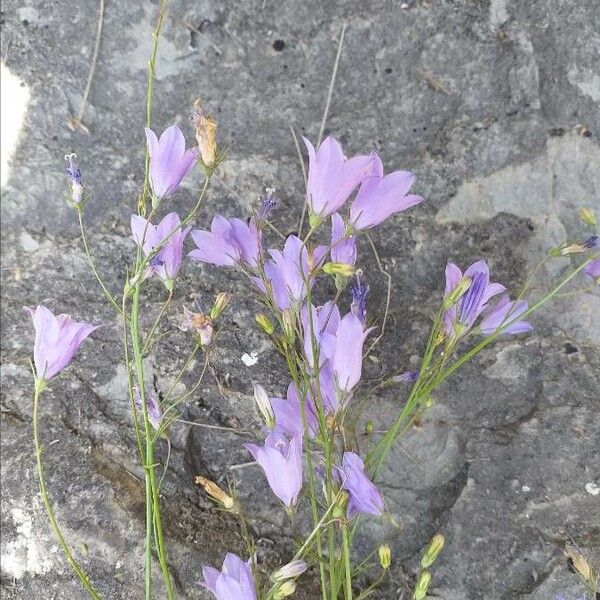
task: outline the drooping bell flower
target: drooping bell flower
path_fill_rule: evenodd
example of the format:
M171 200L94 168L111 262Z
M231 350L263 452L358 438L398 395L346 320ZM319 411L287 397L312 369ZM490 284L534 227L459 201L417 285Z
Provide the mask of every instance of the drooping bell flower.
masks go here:
M470 330L477 319L485 309L488 301L494 296L505 291L505 287L498 283L489 283L489 269L485 261L481 260L473 264L465 271L464 276L458 266L449 262L446 267L446 286L444 296L445 302L450 304L444 312L444 325L447 335L460 336ZM457 295L457 290L460 296L453 300L453 295Z
M334 213L331 218L332 223L331 236L331 248L330 252L331 260L334 263L353 265L356 263L357 255L356 236L352 235L346 237L345 233L346 227L343 219L339 213Z
M145 394L146 407L147 407L148 420L152 426L157 431L159 431L163 417L163 412L159 402L155 396L147 392ZM143 405L141 395L139 389L135 387L135 400L136 406L141 413L143 413Z
M193 148L186 150L184 136L180 129L175 125L166 129L162 134L159 140L154 132L150 128L145 128L150 160L150 181L153 193L158 200L168 197L175 192L183 179L192 168L198 157L198 148Z
M225 558L221 571L213 567L205 566L202 568L204 580L196 583L207 589L219 600L257 600L257 596L255 586L251 565L251 559L246 562L242 561L236 554L228 553Z
M82 342L98 327L84 322L76 322L69 315L63 314L56 316L47 308L39 304L35 309L24 307L32 317L35 330L34 358L37 380L49 381L69 365Z
M275 428L266 438L264 445L248 444L243 445L251 454L263 470L272 491L283 503L287 508L296 504L302 485L302 436L289 437L282 431Z
M227 219L217 214L213 219L210 232L203 230L194 230L191 235L198 248L189 253L191 259L219 266L228 266L245 265L251 268L256 268L260 257L261 247L261 237L260 232L252 219L247 223L237 218Z
M311 214L320 219L339 210L354 190L370 172L373 157L362 155L347 159L344 155L340 143L332 137L327 137L316 150L308 139L303 138L308 151L309 161L309 170L307 184L307 198Z
M583 270L584 273L593 280L596 284L600 284L600 258L593 260L586 265Z
M131 220L132 238L142 249L143 254L147 257L153 255L147 268L144 273L144 278L155 275L161 279L167 288L171 290L175 279L180 269L183 255L183 244L192 227L188 226L182 230L180 226L181 221L177 213L173 212L167 215L155 226L139 215L132 215ZM161 246L159 252L154 250Z
M481 333L486 336L493 335L501 326L503 329L502 334L504 335L531 332L533 328L530 323L518 319L528 308L528 303L522 300L516 301L511 301L507 295L503 295L497 304L485 310L483 316L478 328Z
M341 479L341 488L347 491L349 496L348 501L347 514L348 518L352 518L360 513L364 513L379 516L384 512L384 503L381 495L378 489L374 484L367 476L364 471L364 464L361 458L356 454L352 452L344 452L342 460L342 464L339 468L339 476Z
M397 171L384 176L383 165L379 156L374 155L371 174L363 182L350 208L350 224L356 230L364 230L378 225L394 214L405 210L419 203L424 199L417 195L407 194L414 181L414 173L403 171Z
M304 430L304 422L302 416L302 408L298 391L293 381L288 387L286 399L280 398L270 398L270 404L274 415L275 427L291 437L303 436ZM304 400L304 411L307 428L307 435L312 438L318 432L318 424L315 405L311 397L307 395Z
M332 357L335 346L335 336L340 320L340 312L338 306L332 301L328 301L325 305L318 307L310 306L312 313L312 321L309 315L309 308L306 304L302 309L300 314L303 331L303 344L305 356L310 367L314 367L313 342L311 332L314 336L316 345L319 355L319 366L322 366L325 361Z

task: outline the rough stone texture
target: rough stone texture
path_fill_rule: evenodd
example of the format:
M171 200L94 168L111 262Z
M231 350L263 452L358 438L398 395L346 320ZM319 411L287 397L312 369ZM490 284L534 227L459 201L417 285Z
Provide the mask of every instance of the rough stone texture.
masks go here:
M583 205L600 209L600 70L600 10L597 3L571 0L352 2L219 2L172 1L159 51L154 120L159 128L184 120L191 101L200 95L214 111L231 150L199 223L216 211L244 216L264 185L275 185L283 202L275 221L283 231L292 231L301 211L302 179L289 125L316 138L342 20L347 23L346 41L327 129L342 140L349 153L376 148L389 168L414 169L425 204L385 225L374 237L393 283L388 335L374 352L379 362L367 361L366 380L409 366L421 352L440 295L446 258L465 264L485 256L497 278L516 290L544 251L553 244L585 235L575 210ZM5 0L2 10L2 58L31 90L32 100L2 199L2 590L7 598L81 599L82 595L47 528L37 492L31 445L31 385L27 360L33 336L21 305L41 303L104 324L42 401L49 489L66 532L106 598L128 599L142 596L143 490L136 461L119 351L120 331L86 267L72 211L64 203L63 153L76 150L93 196L86 214L93 250L111 289L118 291L131 249L126 225L142 178L143 120L146 68L155 4L107 2L101 50L85 118L91 134L70 131L65 123L80 105L93 43L97 3L87 0L78 3ZM600 298L597 291L556 301L537 315L533 335L497 343L444 385L420 427L409 431L388 461L382 480L392 521L369 522L358 540L361 553L385 536L394 546L394 565L380 598L407 597L420 551L436 529L445 533L448 543L436 567L433 593L446 600L548 600L560 592L573 599L581 593L561 551L564 540L574 539L590 557L600 560L600 500L584 487L600 478L599 442ZM285 368L252 324L257 306L238 277L203 266L188 265L175 295L175 313L194 290L206 304L216 290L229 289L236 294L208 376L183 411L184 419L252 431L248 436L178 425L173 428L171 458L163 489L168 545L181 598L205 598L194 585L203 562L218 563L226 550L243 550L236 522L213 508L192 484L194 474L235 481L257 535L260 558L272 563L289 556L292 545L281 527L283 520L254 467L228 469L249 459L240 444L260 431L251 401L251 381L260 381L271 392L283 392ZM148 363L156 389L166 390L190 342L178 331ZM362 262L373 289L371 311L382 316L386 283L365 243ZM401 405L404 391L393 390L373 399L378 428L388 423ZM172 205L180 210L190 207L200 187L199 177L190 177ZM563 267L542 269L538 285L546 285ZM159 309L159 286L144 300L150 312ZM202 364L197 362L183 380L191 389ZM242 353L257 352L257 365L245 366ZM275 39L286 42L282 51L273 49ZM424 72L440 83L428 84Z

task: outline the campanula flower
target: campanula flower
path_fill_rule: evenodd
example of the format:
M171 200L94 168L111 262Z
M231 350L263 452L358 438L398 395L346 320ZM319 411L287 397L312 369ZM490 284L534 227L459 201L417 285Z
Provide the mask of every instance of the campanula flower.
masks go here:
M192 168L198 157L198 150L194 148L186 150L184 135L178 127L174 125L166 129L162 134L159 140L154 132L150 128L145 128L150 160L150 182L154 194L159 200L169 196L175 192L183 179Z
M375 155L371 165L372 170L368 177L364 180L350 208L350 223L355 230L364 230L378 225L394 214L405 210L420 203L424 199L417 195L407 194L414 181L414 176L411 172L397 171L384 177L383 165L379 156Z
M314 279L309 276L311 271L322 262L326 252L326 247L317 247L310 256L306 247L296 235L289 235L285 242L283 252L273 249L268 250L271 257L265 264L264 269L266 277L270 281L276 306L282 311L291 308L297 308L304 299L307 293L306 282L310 279L311 287Z
M333 301L329 301L324 305L316 308L311 305L312 317L312 334L314 334L316 346L319 352L319 366L322 366L325 361L332 357L335 345L335 336L340 319L340 312L338 307ZM311 332L311 319L309 318L308 305L305 305L302 309L300 314L303 331L304 344L304 352L310 367L314 367L313 346L313 342Z
M302 409L298 392L293 382L288 386L286 399L280 398L270 398L270 404L274 415L275 427L291 437L302 436L304 431L302 415ZM304 407L307 429L307 435L312 438L318 430L318 425L315 406L313 400L307 395L304 401Z
M371 287L366 283L361 283L359 275L356 276L356 285L350 288L351 296L351 312L357 316L363 325L363 328L366 324L367 317L366 300Z
M154 275L158 276L169 290L172 289L173 282L180 270L182 259L184 242L192 227L188 226L182 230L180 226L181 221L177 213L173 212L167 215L155 226L139 215L132 215L131 220L132 237L135 242L142 247L143 254L147 257L153 254L149 265L144 274L144 278ZM162 246L156 254L155 248Z
M243 445L252 455L256 461L261 467L274 494L288 507L295 505L302 486L302 436L289 437L282 431L275 428L266 438L264 445L248 444Z
M251 559L246 562L242 561L236 554L228 553L225 558L221 571L215 568L208 566L202 568L204 580L197 583L207 589L219 600L256 600L257 596L255 586L251 565Z
M340 143L332 137L327 137L316 150L308 139L303 138L308 151L309 161L309 169L307 185L307 198L311 213L320 219L340 209L354 190L365 178L370 173L373 156L362 155L347 159L344 155Z
M194 230L191 235L198 248L189 253L190 257L195 260L219 266L228 266L245 265L251 268L257 268L261 251L261 237L260 232L252 219L247 223L237 218L227 219L217 214L213 219L211 226L211 231Z
M80 169L76 161L77 156L74 152L69 154L65 155L65 160L69 163L66 171L70 179L71 189L71 197L74 204L79 205L83 199L84 186Z
M464 276L459 268L454 263L448 263L446 267L446 285L444 299L452 298L452 294L459 288L462 295L448 307L444 313L444 327L448 335L461 335L467 332L484 310L488 301L494 296L505 291L506 287L497 283L489 283L489 269L485 261L481 260L473 264L465 271Z
M37 378L47 382L69 365L80 345L98 327L84 322L76 322L69 315L63 314L56 316L47 308L39 304L35 309L24 307L30 314L33 320L35 330L34 359Z
M593 280L596 284L600 284L600 258L590 261L584 268L583 272Z
M163 412L159 402L155 396L146 392L145 395L146 404L147 408L148 420L152 426L157 431L159 431L163 416ZM135 387L135 402L137 407L140 412L143 412L143 407L141 395L139 389Z
M314 397L319 397L319 393L322 401L324 410L326 414L335 414L340 406L338 395L336 388L335 377L331 361L327 360L319 371L319 376L318 380L319 390L313 390Z
M331 218L332 223L331 236L331 247L330 254L332 262L351 265L355 265L357 258L356 236L352 235L348 236L345 235L346 227L343 219L339 213L334 213Z
M500 327L504 328L501 334L515 334L529 332L534 328L527 322L518 320L521 315L528 309L528 303L521 300L515 301L511 301L507 295L503 295L496 305L485 310L481 321L478 328L481 333L486 336L491 335Z
M347 491L349 495L347 511L348 518L352 518L361 512L378 516L382 514L384 510L384 505L382 497L378 489L367 476L364 471L364 464L361 458L356 454L352 452L344 452L342 460L342 464L339 468L339 475L341 479L341 488Z

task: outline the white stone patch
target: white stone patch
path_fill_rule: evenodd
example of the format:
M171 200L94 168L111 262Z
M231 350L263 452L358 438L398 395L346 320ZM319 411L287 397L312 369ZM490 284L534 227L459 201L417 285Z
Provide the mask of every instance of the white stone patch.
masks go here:
M524 364L523 357L523 348L521 343L511 343L500 350L497 354L495 363L483 371L485 376L496 379L512 380L525 379L527 375L528 364Z
M599 486L594 482L587 482L584 487L587 493L591 495L596 496L600 494L600 486Z
M19 236L19 242L22 248L25 252L29 253L37 251L40 245L29 233L23 231Z
M590 98L595 102L600 102L600 75L599 75L588 69L579 69L576 65L568 71L567 77L570 83L579 89L582 93Z
M45 574L53 568L53 563L47 551L41 548L39 544L39 533L35 531L31 514L21 508L14 508L9 512L17 532L17 539L6 542L4 551L1 556L1 562L3 573L18 580L26 574Z
M491 0L490 7L490 21L493 26L498 27L502 25L507 21L509 17L506 5L508 0Z
M244 353L241 357L242 362L248 367L253 366L258 363L258 356L257 352L252 351L249 355L248 353Z

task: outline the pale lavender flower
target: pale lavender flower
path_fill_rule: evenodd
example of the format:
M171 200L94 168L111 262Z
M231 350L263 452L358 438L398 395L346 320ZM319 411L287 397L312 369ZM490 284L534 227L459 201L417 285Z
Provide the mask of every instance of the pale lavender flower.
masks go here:
M333 301L329 301L324 305L316 308L311 305L312 317L312 331L315 337L316 345L319 352L319 366L323 366L324 361L332 357L335 344L335 336L340 319L340 312L338 307ZM302 309L300 314L303 331L304 352L310 367L314 366L313 348L308 305L305 305Z
M143 253L146 257L154 253L156 248L162 245L159 251L151 258L150 263L144 274L144 278L155 275L161 279L168 289L172 289L172 284L180 269L183 255L183 244L192 227L188 226L182 230L180 226L181 222L177 213L173 212L167 215L155 226L139 215L132 215L131 220L132 239L142 247Z
M276 428L267 437L263 446L259 446L255 444L245 444L244 446L252 455L256 461L261 467L274 494L288 507L295 505L302 486L302 435L289 438L281 431Z
M150 181L154 195L159 199L167 197L176 191L183 179L192 168L198 157L198 148L185 149L185 138L180 129L175 125L166 129L162 134L159 140L154 132L150 128L145 128L150 160Z
M348 236L345 235L346 226L342 217L339 213L334 213L331 218L332 223L331 236L331 247L330 254L332 262L352 265L356 264L357 256L356 236L352 235Z
M274 414L275 423L275 427L292 438L303 435L304 431L302 415L302 409L298 392L293 382L288 386L286 399L274 397L270 399L271 408ZM307 435L312 438L318 430L318 424L315 405L311 397L307 395L304 401L304 407L307 429Z
M600 258L590 261L584 268L582 271L596 283L600 283Z
M294 560L275 571L271 576L272 580L278 582L299 577L303 573L305 572L308 566L305 562L299 559L294 559Z
M282 311L291 308L297 308L303 301L307 293L306 280L312 286L314 279L309 276L311 271L323 261L326 251L326 247L317 247L310 257L306 247L296 235L289 235L285 242L283 252L273 249L268 250L272 259L265 263L264 270L266 277L270 281L276 306Z
M319 392L323 403L323 408L327 414L335 414L340 406L338 395L336 388L335 377L331 361L328 360L320 369L318 382L319 386L319 390L313 390L314 397L318 397Z
M349 495L348 501L347 514L348 518L352 518L360 513L365 513L380 516L384 510L384 503L381 494L377 488L364 472L364 464L361 458L356 454L352 452L344 452L342 460L342 464L339 468L341 480L341 488L347 491Z
M375 154L370 175L364 180L350 208L350 223L354 229L359 230L367 229L378 225L397 212L403 211L420 203L424 199L417 195L409 195L408 192L414 181L414 176L411 172L400 171L394 172L384 177L383 165L380 157Z
M340 143L332 137L327 137L316 150L308 139L303 138L308 151L309 159L309 169L307 187L308 203L312 214L322 218L339 210L354 190L370 172L373 157L361 155L348 159L344 156Z
M83 199L84 186L80 169L76 161L77 155L74 153L70 153L64 157L68 164L66 171L70 179L71 185L71 194L72 200L76 205L81 203Z
M367 317L366 300L371 287L366 283L361 284L360 277L357 275L356 285L351 287L350 291L351 293L351 312L357 316L363 325L363 328L366 324Z
M146 392L145 395L146 404L147 408L148 420L152 426L158 432L163 418L163 413L160 404L155 396ZM135 402L137 407L143 415L143 405L141 395L139 389L135 387Z
M192 259L220 266L228 266L245 265L253 269L257 267L261 251L261 235L254 221L245 222L237 218L227 219L217 214L213 219L210 232L203 230L194 230L191 235L198 248L188 254Z
M48 381L69 365L82 342L98 327L84 322L76 322L69 315L63 314L56 316L47 308L39 304L35 309L24 307L32 317L35 330L34 357L37 379Z
M246 562L242 561L236 554L228 553L225 558L221 571L213 567L205 566L202 568L204 580L196 583L206 588L219 600L256 600L257 596L255 586L251 565L251 559Z
M515 334L529 332L534 328L526 321L518 320L521 315L528 309L528 303L521 300L515 301L511 301L507 295L503 295L500 299L497 304L485 310L483 316L478 328L481 333L486 336L492 335L499 327L504 327L502 334Z
M463 334L471 328L476 320L486 307L488 301L494 296L505 291L506 287L497 283L489 283L489 269L485 261L481 260L473 264L465 271L464 276L459 268L454 263L448 263L446 267L446 285L444 299L448 298L452 292L456 290L461 281L467 281L468 287L460 299L446 310L444 314L444 325L447 334Z

